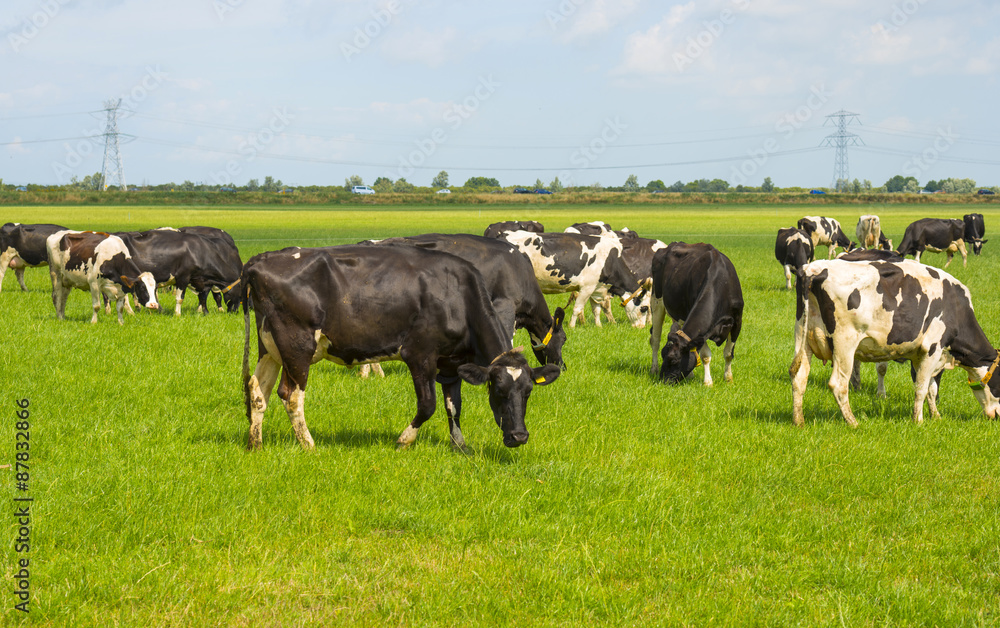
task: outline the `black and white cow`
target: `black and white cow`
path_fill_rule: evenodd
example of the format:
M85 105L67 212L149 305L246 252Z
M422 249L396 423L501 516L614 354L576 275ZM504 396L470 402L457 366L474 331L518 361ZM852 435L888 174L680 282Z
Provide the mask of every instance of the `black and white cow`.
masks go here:
M640 237L634 231L623 230L614 232L620 237L623 248L622 256L626 264L642 285L651 288L652 284L652 261L656 252L667 247L667 244L660 240ZM636 309L636 317L630 316L633 327L643 328L651 321L650 306L652 294L648 289L641 297L633 299L626 306L626 310Z
M584 223L576 223L565 229L564 233L572 233L584 235L601 235L613 232L612 228L608 223L600 221L592 221Z
M217 264L222 272L237 276L237 281L242 269L243 263L237 246L232 236L227 232L218 228L202 226L189 226L177 229L182 233L196 234L206 238L215 246L216 252L212 260L207 263ZM231 284L226 287L212 286L210 288L218 310L223 311L223 299L225 302L225 310L231 313L237 312L239 308L241 291L237 289L238 284ZM208 297L203 297L203 293L199 293L199 300L200 306L203 310L207 309L206 301Z
M536 280L531 263L516 247L506 241L468 234L425 234L423 235L385 239L374 243L383 246L410 246L452 254L472 263L484 278L493 305L505 329L512 337L516 329L525 329L531 339L533 351L540 364L555 364L565 368L562 356L562 348L567 338L562 326L565 314L562 308L556 308L554 315L549 312L548 306Z
M811 238L814 249L821 245L829 247L828 258L833 258L838 247L848 251L855 247L844 233L839 222L832 218L817 216L805 216L797 222L797 227L807 233Z
M226 290L232 301L238 303L232 288L238 284L243 264L232 264L228 247L220 246L221 241L208 236L162 228L139 232L125 232L116 234L123 240L134 262L141 270L151 273L159 287L174 285L175 305L175 315L180 316L185 291L189 285L198 293L200 312L207 313L207 296L212 289Z
M123 325L123 311L127 294L134 294L139 305L158 310L155 291L155 281L150 273L141 271L132 260L129 252L121 238L106 233L94 232L80 232L65 230L54 233L47 238L46 245L53 289L52 296L58 319L64 321L66 300L71 289L76 288L91 292L93 312L91 323L96 323L102 294L117 302L118 323Z
M462 379L474 385L488 384L489 402L506 446L515 447L528 441L525 417L528 400L534 386L550 384L562 371L554 364L531 368L519 350L512 350L511 338L494 309L482 275L469 263L453 255L406 246L373 247L356 245L314 249L292 248L253 256L245 265L242 282L245 335L243 382L249 430L249 449L260 448L263 416L275 383L300 445L307 449L315 446L304 418L304 401L310 366L323 358L346 366L391 359L403 361L410 370L417 396L417 414L396 441L401 448L413 444L422 425L435 411L435 378L442 386L453 445L464 450L465 442L460 427ZM249 370L250 320L248 300L253 299L259 357L252 377Z
M505 232L505 238L527 256L532 264L535 276L543 293L550 294L577 292L573 312L570 318L570 327L574 327L587 302L597 289L602 288L621 299L629 318L634 321L638 314L638 308L633 301L642 298L644 290L622 258L623 248L619 238L613 233L600 236L590 236L566 233L532 233L523 231ZM596 317L596 325L601 327L600 318Z
M913 421L922 422L924 400L928 403L933 416L940 417L930 380L953 362L967 371L974 394L988 416L995 419L1000 411L1000 377L993 377L1000 355L992 346L976 319L968 289L946 272L908 260L897 262L849 262L841 260L816 261L806 266L797 283L797 306L795 332L795 356L790 368L793 392L793 420L796 425L804 424L803 400L813 355L833 363L829 385L848 424L855 428L858 424L849 405L848 384L855 360L881 362L892 360L909 360L914 368L915 394Z
M35 267L48 265L48 257L46 249L46 239L54 233L68 230L64 227L51 224L32 224L6 223L0 229L0 288L2 288L3 279L8 268L13 268L18 282L22 291L28 290L24 281L24 268L29 267Z
M989 240L983 239L985 231L983 215L975 213L963 215L964 231L964 241L972 246L973 251L975 255L980 255L983 245Z
M541 223L534 221L506 221L504 222L494 223L488 226L484 233L484 237L503 239L503 232L510 231L526 231L536 233L544 233L544 227Z
M892 241L885 236L881 229L879 216L875 215L863 215L859 219L856 229L856 235L858 239L858 246L862 249L880 249L888 251L892 251Z
M653 296L651 304L652 324L650 343L652 354L651 374L666 382L676 383L684 379L699 365L704 364L704 386L711 386L713 382L710 371L711 351L707 343L710 339L718 346L725 342L723 354L725 360L724 379L732 382L731 364L734 356L734 348L741 330L744 304L740 282L734 266L726 256L709 244L674 242L654 255L652 267ZM664 321L667 315L673 320L662 354L662 367L658 368L658 357Z
M907 226L902 240L897 252L904 257L912 255L918 263L923 252L946 252L947 258L944 268L949 265L956 251L961 253L963 261L963 266L967 266L967 252L964 240L965 226L962 220L954 219L945 219L925 218L916 221Z
M806 264L814 259L814 250L812 242L808 234L800 229L791 227L778 230L775 246L775 258L783 267L786 280L786 289L792 289L792 275L796 273Z

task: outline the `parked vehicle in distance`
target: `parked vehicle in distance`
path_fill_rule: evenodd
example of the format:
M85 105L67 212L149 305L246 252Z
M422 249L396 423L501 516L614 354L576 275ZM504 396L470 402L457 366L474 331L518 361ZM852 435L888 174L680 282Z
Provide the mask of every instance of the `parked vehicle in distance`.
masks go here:
M534 192L536 194L548 194L550 195L554 193L550 191L543 189L535 189Z
M526 194L531 193L531 191L524 188L519 187L515 187L513 191L516 194Z
M814 189L810 191L810 194L818 195L819 194L825 194L825 191L816 189Z
M976 193L979 195L992 195L996 193L992 190L988 189L981 189Z
M370 186L364 185L357 185L352 187L351 192L355 194L375 194L375 192Z
M437 190L436 193L439 194L449 194L451 193L450 189L444 188L443 189Z

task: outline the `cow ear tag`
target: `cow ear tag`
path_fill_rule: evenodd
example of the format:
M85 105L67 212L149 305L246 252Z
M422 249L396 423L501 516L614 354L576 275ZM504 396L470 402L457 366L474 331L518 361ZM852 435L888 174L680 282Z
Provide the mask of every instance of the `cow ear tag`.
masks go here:
M984 390L985 387L982 381L976 381L969 379L968 384L972 390L978 391L980 390Z
M543 384L546 380L544 376L540 376L535 379L535 383Z

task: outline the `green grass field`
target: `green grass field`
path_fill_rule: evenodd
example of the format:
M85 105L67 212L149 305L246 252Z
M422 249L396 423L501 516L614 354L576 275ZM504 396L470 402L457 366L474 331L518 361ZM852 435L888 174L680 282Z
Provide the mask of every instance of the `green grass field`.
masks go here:
M0 624L57 626L532 625L990 626L1000 624L1000 423L986 420L959 372L944 373L939 420L911 423L912 389L907 366L890 365L887 399L876 399L874 367L863 366L863 390L850 395L861 428L847 428L826 385L831 367L814 360L803 429L792 426L789 369L793 349L794 299L773 256L775 232L804 215L820 213L837 218L850 233L861 213L877 213L896 245L911 220L983 211L989 233L1000 223L1000 213L984 207L635 206L458 207L445 210L290 208L5 207L2 221L43 222L114 231L185 225L212 225L232 232L244 257L289 245L315 246L434 231L478 233L498 219L537 219L554 231L578 221L601 220L662 240L709 241L734 260L747 302L730 385L722 381L722 359L713 362L714 389L703 388L699 370L681 386L662 386L649 375L649 333L623 324L568 329L567 370L553 385L536 389L528 405L529 444L514 451L504 448L483 391L466 385L462 427L473 455L451 451L442 404L411 450L395 451L395 440L415 412L412 383L402 363L387 363L385 380L361 380L355 372L326 362L313 367L304 412L318 447L302 452L276 395L265 417L263 450L249 454L240 379L243 316L194 313L198 301L189 293L182 317L142 312L119 326L111 315L90 326L89 297L78 290L69 296L66 321L56 321L46 269L27 270L30 292L21 293L9 272L0 295L0 464L15 464L16 399L30 399L30 490L15 489L15 468L0 470L3 542ZM960 258L947 269L971 289L980 325L1000 344L1000 240L962 267ZM19 529L13 498L31 496L30 552L14 551ZM15 611L18 559L30 558L30 613ZM923 261L941 267L945 256L928 254Z

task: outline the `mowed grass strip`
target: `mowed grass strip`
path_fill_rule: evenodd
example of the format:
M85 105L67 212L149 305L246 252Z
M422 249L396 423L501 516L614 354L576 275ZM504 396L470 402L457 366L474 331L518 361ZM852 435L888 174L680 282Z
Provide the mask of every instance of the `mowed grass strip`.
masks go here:
M601 220L663 240L709 241L734 260L747 304L731 385L723 382L721 350L713 351L714 389L702 387L700 369L681 386L663 386L649 375L649 331L630 328L617 304L618 325L569 329L565 355L569 368L554 384L534 390L528 409L529 444L514 451L503 447L483 390L464 386L463 430L474 454L453 453L441 404L410 451L396 452L395 439L415 413L413 385L403 364L388 363L385 379L360 380L356 372L325 362L312 367L305 414L318 448L302 452L275 394L265 417L263 450L249 454L240 380L243 316L194 313L198 301L189 293L182 318L143 311L119 327L111 315L90 326L89 296L77 290L69 296L66 321L56 321L46 270L27 270L30 292L21 294L9 272L0 295L0 423L1 463L14 462L14 399L31 400L31 613L15 612L13 595L4 593L2 625L332 625L361 624L582 625L994 625L998 622L1000 469L997 422L985 419L959 372L944 373L940 420L911 423L912 389L907 365L889 365L888 399L876 399L874 367L862 366L863 389L850 395L861 428L847 428L826 385L831 367L814 360L805 402L807 424L802 430L791 425L789 378L795 305L773 252L776 230L818 210L811 207L491 207L443 211L147 208L5 208L6 220L112 230L201 224L225 228L234 235L244 257L289 245L323 245L435 231L481 233L488 223L506 219L536 219L554 231L578 221ZM947 270L970 287L980 324L1000 344L1000 250L987 243L982 256ZM877 215L896 244L910 221L924 216L958 217L982 207L893 208L855 209ZM4 516L4 591L14 590L16 522ZM18 497L11 470L2 470L4 499ZM831 210L850 235L858 215ZM945 256L928 254L923 261L941 267ZM988 233L1000 214L985 212ZM565 296L552 295L550 306L565 305Z

